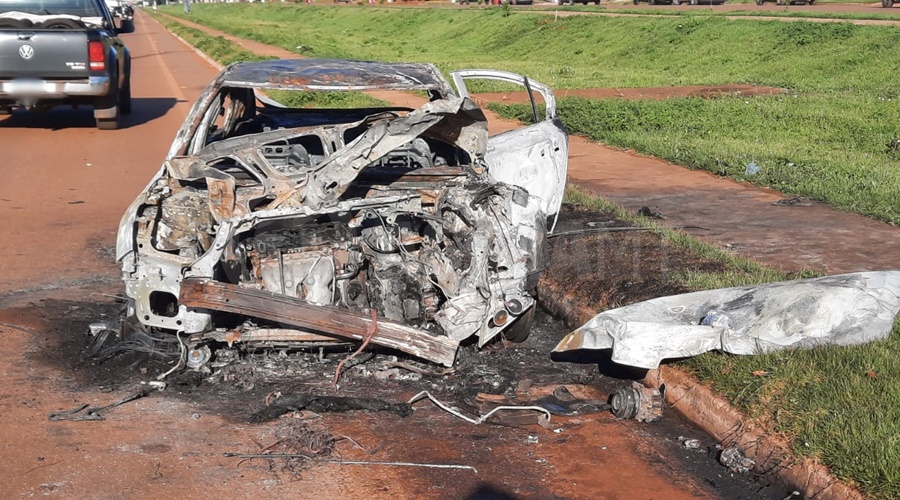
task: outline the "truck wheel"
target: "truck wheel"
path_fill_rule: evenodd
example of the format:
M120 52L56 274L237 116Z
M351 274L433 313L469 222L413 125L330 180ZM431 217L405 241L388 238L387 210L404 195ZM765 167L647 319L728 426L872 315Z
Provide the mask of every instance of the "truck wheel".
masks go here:
M528 338L534 318L536 306L536 303L526 312L514 320L513 324L502 333L504 339L510 342L517 343L523 342Z
M119 112L122 114L130 114L132 110L132 102L130 86L130 78L125 81L122 89L120 90L118 106Z
M761 6L763 5L765 0L755 0L756 5Z
M672 5L677 6L679 6L681 4L681 0L672 0Z
M97 128L101 130L114 130L118 128L119 112L119 87L114 87L108 95L98 100L95 105L94 114ZM112 80L118 82L118 76Z
M633 4L635 5L639 5L639 0L633 0Z
M885 8L889 8L893 6L894 1L892 0L882 0L882 6Z
M698 5L698 0L690 0L689 4L692 5Z

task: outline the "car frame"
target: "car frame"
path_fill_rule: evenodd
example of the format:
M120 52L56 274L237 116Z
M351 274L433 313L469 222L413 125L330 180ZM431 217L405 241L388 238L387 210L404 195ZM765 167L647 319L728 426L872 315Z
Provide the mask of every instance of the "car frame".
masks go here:
M198 98L174 140L164 164L121 219L115 255L122 266L128 300L124 336L137 332L186 340L189 363L196 368L209 360L213 349L228 346L297 346L363 339L447 366L453 365L460 342L476 336L479 348L500 334L516 342L527 335L534 309L536 284L546 261L546 238L555 223L566 182L568 136L558 116L551 89L517 74L493 70L466 70L451 73L456 89L430 64L306 59L237 63L225 68ZM532 99L534 124L488 137L486 117L471 97L465 83L474 79L520 84ZM430 97L420 108L387 107L332 110L285 108L266 94L278 90L305 92L421 92ZM544 116L540 118L535 94L544 98Z

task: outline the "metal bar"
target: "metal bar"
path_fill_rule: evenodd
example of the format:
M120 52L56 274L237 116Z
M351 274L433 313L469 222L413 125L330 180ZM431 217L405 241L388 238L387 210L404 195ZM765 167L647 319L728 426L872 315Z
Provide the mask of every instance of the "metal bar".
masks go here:
M301 299L201 278L187 278L181 283L180 302L189 307L215 310L244 315L360 341L364 339L372 321L367 313L323 305L316 305ZM434 335L419 329L385 319L379 318L377 322L377 331L370 342L396 349L449 367L453 365L459 343L447 337Z

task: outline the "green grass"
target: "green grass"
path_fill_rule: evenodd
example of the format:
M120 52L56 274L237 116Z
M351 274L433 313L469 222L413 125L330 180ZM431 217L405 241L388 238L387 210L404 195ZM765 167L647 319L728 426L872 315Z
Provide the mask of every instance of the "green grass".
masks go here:
M699 84L745 83L786 87L799 91L858 90L896 95L895 75L900 67L900 58L894 57L900 41L900 30L891 27L859 26L843 23L787 23L775 21L743 22L711 17L663 18L576 16L555 20L551 15L503 16L498 9L414 9L344 8L259 4L196 4L190 20L311 57L324 57L434 62L444 71L466 67L488 67L521 72L554 88L633 87ZM173 15L181 15L176 6L160 9Z
M870 497L887 499L900 497L900 360L900 324L896 324L889 339L852 347L822 347L807 351L785 351L772 354L742 357L710 353L682 363L701 379L713 382L713 388L751 416L763 422L767 428L790 437L797 455L814 458L829 466L836 476L854 482Z
M362 92L306 92L284 91L267 91L268 96L287 107L298 108L339 108L343 109L354 108L364 108L387 107L391 105L387 102L372 97Z
M795 95L752 97L729 97L716 99L682 98L659 101L642 100L563 98L559 104L560 115L570 131L605 143L646 153L692 168L707 170L718 174L826 202L839 209L860 213L896 224L900 222L900 152L887 146L900 136L900 101L847 93L822 95ZM530 106L493 104L488 107L504 116L527 120L531 113ZM762 168L758 175L745 175L746 166L753 161Z

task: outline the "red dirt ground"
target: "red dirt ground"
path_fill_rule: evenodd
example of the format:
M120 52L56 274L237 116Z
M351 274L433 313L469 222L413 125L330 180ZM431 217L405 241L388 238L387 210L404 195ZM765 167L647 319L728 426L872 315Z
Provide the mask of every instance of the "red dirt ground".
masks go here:
M557 99L567 97L578 97L600 99L606 98L643 99L661 100L676 97L697 97L712 98L733 95L751 96L783 94L787 90L780 88L732 84L734 85L702 86L698 85L670 87L620 88L564 89L555 92ZM487 102L500 102L508 104L529 102L527 92L495 92L473 94L473 98L480 104Z

